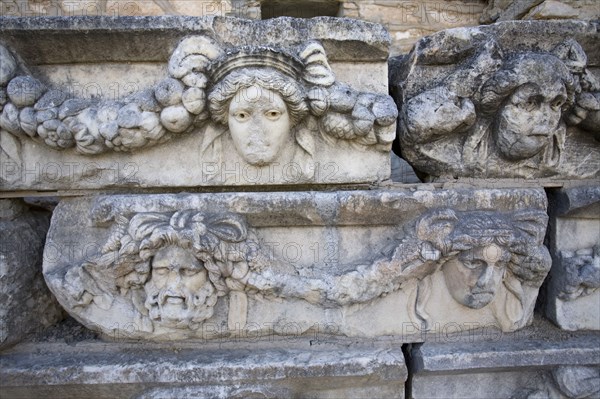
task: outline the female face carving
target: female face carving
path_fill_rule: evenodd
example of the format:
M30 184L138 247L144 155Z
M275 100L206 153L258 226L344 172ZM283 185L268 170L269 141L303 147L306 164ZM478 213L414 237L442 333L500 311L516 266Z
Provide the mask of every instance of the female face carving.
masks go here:
M292 139L290 134L291 124L287 107L281 96L276 92L253 85L238 91L229 104L228 124L234 145L239 154L250 164L258 166L266 165L275 161L285 145L292 145Z
M447 288L454 299L462 305L475 309L480 309L487 305L493 300L500 285L505 271L507 254L505 250L494 244L483 247L479 247L463 252L457 257L446 262L442 268Z

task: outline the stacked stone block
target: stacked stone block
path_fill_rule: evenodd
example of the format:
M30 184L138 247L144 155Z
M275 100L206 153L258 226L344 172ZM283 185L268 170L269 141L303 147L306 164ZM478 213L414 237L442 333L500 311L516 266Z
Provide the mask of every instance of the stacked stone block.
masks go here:
M0 133L3 196L25 195L32 190L50 191L62 197L52 216L44 251L43 276L54 297L76 322L99 337L77 339L77 349L38 336L1 354L3 390L16 398L40 392L74 398L90 389L95 397L183 398L188 397L498 397L592 397L598 393L597 332L577 332L572 338L534 316L536 303L564 330L595 329L598 267L595 229L600 150L597 139L600 107L594 43L598 37L596 24L580 22L509 23L444 31L419 41L408 55L388 60L390 37L380 25L333 18L255 21L226 18L163 17L119 19L7 19L3 20ZM391 145L427 183L407 185L389 182ZM116 95L83 92L77 87L113 87L127 87ZM482 384L475 390L460 382L474 378Z
M463 182L473 187L544 187L549 197L548 210L550 221L545 240L552 258L552 267L537 304L541 319L544 314L562 330L582 332L578 335L561 334L549 336L550 325L539 325L525 340L517 334L507 338L486 333L469 337L466 342L435 339L413 348L410 364L412 397L519 397L597 397L600 391L600 372L597 355L598 337L597 332L600 313L598 248L599 226L598 200L600 157L598 140L600 103L596 47L590 43L598 40L597 24L578 21L549 21L541 23L507 22L487 26L447 30L420 40L409 54L391 60L391 85L400 113L395 151L410 163L425 180L432 182Z

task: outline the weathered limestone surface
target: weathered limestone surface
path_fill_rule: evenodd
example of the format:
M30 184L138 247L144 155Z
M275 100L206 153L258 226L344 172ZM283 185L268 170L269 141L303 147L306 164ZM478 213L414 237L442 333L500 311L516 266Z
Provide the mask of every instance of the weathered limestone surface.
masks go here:
M483 11L480 21L482 23L488 23L522 19L569 19L594 20L600 18L600 6L596 0L522 0L518 1L504 0L490 0L487 6Z
M398 127L398 151L418 171L434 180L462 178L523 178L543 186L549 180L595 178L600 177L600 84L598 78L599 53L597 43L600 38L597 24L579 21L509 22L471 28L450 29L420 40L410 55L391 60L391 77L392 87L400 112Z
M394 56L409 52L413 45L421 38L441 30L459 27L478 25L480 16L486 5L486 0L449 0L441 1L429 0L407 1L369 0L342 0L340 8L340 16L353 18L382 24L388 29L392 38L392 44L389 53Z
M508 332L529 324L539 288L550 267L550 256L542 243L547 223L545 193L539 189L440 190L422 188L318 193L305 192L105 196L92 198L63 199L55 211L45 251L44 275L49 286L65 309L84 325L109 337L125 333L134 338L165 340L196 338L210 339L237 334L253 336L278 334L287 335L326 330L334 334L361 337L413 334L444 329L447 323L458 323L467 330L490 324Z
M389 150L395 135L396 107L387 93L387 52L390 37L381 26L344 19L320 18L309 20L283 18L267 21L255 21L227 18L148 17L144 18L5 18L0 33L7 46L1 47L2 57L0 135L0 181L3 190L96 189L110 187L188 187L201 186L376 182L390 178Z
M551 208L548 235L548 245L553 259L553 263L546 289L546 315L564 330L578 330L583 329L600 330L600 186L581 186L560 189L550 192Z
M409 52L414 43L424 36L446 29L520 19L567 19L596 20L600 15L600 7L596 0L447 0L443 1L425 0L403 1L385 0L304 0L300 2L296 0L143 0L130 1L109 0L0 0L0 15L14 17L59 16L67 17L84 16L149 16L172 15L205 16L234 16L253 19L264 19L272 14L309 18L315 16L334 16L352 18L382 24L389 31L392 38L390 54L394 56Z
M0 197L32 190L92 190L88 197L64 197L57 207L44 245L47 220L27 213L19 201L0 200L0 273L0 390L9 397L180 398L404 397L408 374L403 355L410 359L409 397L596 398L600 393L600 336L594 332L567 333L533 318L539 290L555 262L544 296L547 314L564 330L600 329L600 185L551 190L550 208L543 187L563 184L555 180L591 180L600 178L600 58L598 22L515 22L445 31L419 41L411 53L393 60L391 70L397 104L388 95L389 34L379 25L333 18L256 21L216 17L2 18L0 24ZM484 1L409 2L327 1L334 9L391 26L400 48L417 35L455 25L472 25ZM269 185L296 185L304 191L331 184L380 183L385 180L417 181L408 167L393 157L395 175L390 176L390 150L400 112L398 147L420 176L432 180L463 178L527 178L526 188L486 188L464 182L410 186L380 185L369 191L317 191L267 192ZM542 19L576 15L576 8L550 0L529 1L507 7L520 18ZM222 15L203 8L217 3L151 0L132 13ZM13 345L34 327L48 325L62 315L56 300L78 323L62 342L50 330ZM224 6L249 5L244 15L255 19L270 1L230 0ZM64 16L66 1L37 1L26 4L56 7ZM243 192L164 194L186 190L223 191L223 185ZM106 14L120 5L100 0L96 14ZM137 194L104 195L110 187ZM43 275L52 295L39 274L43 246ZM553 219L547 235L548 208ZM22 273L23 263L37 267ZM81 1L73 6L84 15Z
M49 226L49 214L45 212L30 211L21 200L0 200L0 349L4 349L20 341L28 334L34 331L51 325L60 320L63 314L62 310L46 286L42 274L42 256L46 233Z
M141 16L180 15L198 16L217 15L224 16L246 10L247 6L241 8L235 7L236 0L149 0L124 1L120 0L99 0L95 1L83 0L0 0L0 15L11 17L38 17L42 16L51 17L61 16L65 17L84 16Z
M413 372L410 384L412 397L416 399L422 398L525 399L548 398L597 398L600 393L600 338L597 334L577 335L562 335L546 322L534 326L516 333L503 335L490 330L479 333L444 337L441 341L414 345L408 360L409 367Z
M88 396L100 399L142 398L147 399L242 398L327 398L352 397L404 398L404 383L407 373L400 345L395 348L388 344L376 345L357 342L338 342L322 335L281 340L230 340L212 344L203 342L156 345L116 342L106 343L90 340L86 341L24 344L2 354L0 358L0 375L3 396L17 399L34 397L77 398ZM318 338L327 338L323 343Z

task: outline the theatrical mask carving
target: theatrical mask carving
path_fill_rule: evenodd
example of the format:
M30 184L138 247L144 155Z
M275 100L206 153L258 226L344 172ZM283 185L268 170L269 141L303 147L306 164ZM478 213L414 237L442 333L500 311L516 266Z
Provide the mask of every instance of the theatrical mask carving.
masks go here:
M130 301L136 314L135 322L145 330L152 331L156 328L177 329L196 329L212 316L217 299L233 290L239 290L248 272L247 254L239 251L234 245L247 239L247 228L242 219L232 214L216 215L190 211L171 213L140 213L129 219L119 218L112 234L96 258L69 270L65 277L64 287L69 293L70 307L86 307L92 303L103 309L109 309L117 296ZM253 247L245 245L244 250L248 251Z
M350 272L335 276L328 275L318 280L288 276L283 279L265 273L252 280L254 287L264 292L285 292L287 296L299 298L328 307L350 306L359 303L371 303L381 297L397 291L411 281L416 282L416 296L410 308L410 318L426 331L432 327L429 319L441 317L428 315L428 307L442 308L439 303L430 303L433 291L443 291L448 293L446 300L454 300L458 306L453 307L459 311L461 307L477 310L482 309L491 314L495 324L504 331L512 331L522 327L530 321L538 290L551 266L550 256L543 244L543 239L547 217L543 212L530 211L507 214L496 212L456 212L450 209L431 210L419 218L413 228L397 246L390 257L377 259L368 265L358 265Z
M426 74L439 67L440 76L430 75L421 79L425 84L411 82L410 79L419 79L419 72L407 72L408 76L398 83L397 96L400 112L398 137L401 153L421 174L432 179L506 177L542 178L593 177L599 174L600 135L600 83L588 67L587 55L579 43L571 39L556 45L552 51L526 51L503 47L493 36L474 29L464 32L471 39L469 43L455 44L466 38L452 32L438 34L432 42L421 41L400 68L412 68ZM511 35L509 27L497 28L509 30L502 34Z
M202 136L198 157L209 162L221 162L224 151L235 150L242 161L253 166L262 166L277 162L297 162L306 178L314 173L309 164L316 150L316 136L334 146L345 145L372 147L384 152L388 150L393 139L397 110L389 96L357 91L336 81L323 48L318 41L309 41L293 48L280 49L267 47L228 47L209 37L200 35L183 38L172 54L168 64L169 76L154 87L115 101L73 98L67 90L48 87L29 74L18 58L5 47L0 46L0 54L3 60L0 82L0 125L3 134L26 140L30 139L57 150L67 150L86 155L94 155L112 151L123 152L139 151L188 134Z
M497 212L474 212L461 215L448 210L427 215L419 223L426 236L433 238L432 246L439 251L436 271L419 282L417 302L415 307L417 315L427 326L430 318L426 310L432 291L441 289L435 282L443 281L447 291L456 302L465 307L476 310L488 307L492 312L498 326L505 331L511 331L522 327L528 322L535 303L536 293L548 272L551 265L550 255L543 245L544 226L547 221L547 216L537 212L524 212L511 215L503 215ZM435 277L441 273L443 280Z
M422 325L425 330L431 328L430 321L440 317L431 303L433 293L441 292L456 303L450 313L460 318L460 309L487 312L502 330L511 331L522 327L529 322L539 287L550 267L550 258L542 242L547 217L540 211L501 212L487 211L456 212L450 209L434 209L419 217L407 227L405 238L396 243L394 250L387 256L373 256L371 262L345 265L340 273L329 271L311 277L293 272L295 266L276 256L266 247L259 231L248 226L244 218L233 213L213 213L190 210L171 212L149 212L117 216L110 236L99 253L81 264L75 264L45 275L65 307L78 318L93 320L103 312L109 319L116 311L136 326L136 334L143 337L158 338L176 330L183 333L178 338L202 336L202 326L210 319L213 324L226 313L230 327L253 322L248 315L249 306L293 306L315 306L322 311L360 306L377 308L380 298L402 292L409 294L406 319ZM219 302L225 311L215 314Z
M479 309L489 304L494 298L504 276L508 252L496 244L493 243L489 245L481 246L463 252L454 259L449 260L442 268L446 285L453 298L459 303L470 308Z

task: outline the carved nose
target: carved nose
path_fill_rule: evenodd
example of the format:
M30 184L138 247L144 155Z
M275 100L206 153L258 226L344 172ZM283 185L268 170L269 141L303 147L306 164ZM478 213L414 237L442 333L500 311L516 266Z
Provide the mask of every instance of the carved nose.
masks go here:
M477 285L479 288L483 288L487 286L492 279L493 273L493 269L494 269L493 265L487 265L481 273L477 282Z
M560 113L552 109L550 105L551 104L543 103L540 106L539 112L537 112L535 117L533 121L534 126L534 130L540 135L545 133L546 135L550 133L549 129L550 130L556 128L560 122Z
M171 271L169 274L167 281L167 286L170 287L178 287L181 281L181 277L179 273L176 271Z
M255 121L248 126L249 132L249 139L250 137L249 143L255 145L259 144L260 145L267 145L264 139L265 138L264 129L261 123Z

